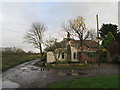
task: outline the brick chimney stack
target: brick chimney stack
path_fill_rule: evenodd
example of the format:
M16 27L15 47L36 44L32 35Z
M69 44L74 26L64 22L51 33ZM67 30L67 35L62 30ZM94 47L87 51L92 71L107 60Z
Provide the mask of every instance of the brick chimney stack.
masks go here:
M70 33L68 31L67 33L67 37L69 40L70 36Z

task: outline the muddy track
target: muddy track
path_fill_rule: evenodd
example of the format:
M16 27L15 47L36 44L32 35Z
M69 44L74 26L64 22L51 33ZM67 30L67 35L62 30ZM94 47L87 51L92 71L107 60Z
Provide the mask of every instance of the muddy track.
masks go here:
M48 69L41 67L37 67L33 65L36 62L40 60L35 60L33 61L27 62L19 65L3 73L3 82L7 81L12 83L13 81L14 85L10 87L23 88L43 88L47 86L49 84L64 80L71 80L75 78L86 77L98 76L109 75L117 74L119 73L118 71L119 65L111 64L101 64L100 68L99 66L98 68L98 64L92 64L96 66L96 68L90 69ZM6 85L10 83L4 83L3 85L6 89L9 85L8 86ZM16 82L17 85L18 83L18 87L14 86Z

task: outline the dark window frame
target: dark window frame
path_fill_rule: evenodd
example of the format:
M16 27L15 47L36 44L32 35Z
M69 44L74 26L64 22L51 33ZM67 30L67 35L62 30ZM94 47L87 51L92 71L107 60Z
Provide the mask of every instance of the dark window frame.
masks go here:
M65 59L65 54L66 53L62 52L61 57L63 59Z

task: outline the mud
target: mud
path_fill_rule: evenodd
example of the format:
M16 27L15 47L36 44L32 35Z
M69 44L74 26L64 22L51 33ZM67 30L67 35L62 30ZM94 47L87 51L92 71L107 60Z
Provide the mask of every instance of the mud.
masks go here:
M27 62L19 65L13 68L8 70L9 71L4 72L2 78L3 84L2 86L7 88L11 87L18 88L43 88L47 86L49 84L64 80L71 80L75 78L85 77L96 76L111 75L120 73L118 71L118 65L110 64L101 64L101 66L98 66L98 64L92 64L96 66L96 68L90 69L89 68L85 69L48 69L41 67L34 66L33 64L39 61L40 60L35 60L33 61ZM9 85L10 83L10 87Z

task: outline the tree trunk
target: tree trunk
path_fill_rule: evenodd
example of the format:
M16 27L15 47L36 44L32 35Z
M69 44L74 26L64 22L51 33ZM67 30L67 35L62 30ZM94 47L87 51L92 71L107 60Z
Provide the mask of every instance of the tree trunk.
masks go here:
M110 63L112 60L112 58L111 58L109 50L107 52L107 58Z
M83 53L83 49L81 49L81 51L79 53L79 61L82 61L83 60L82 53Z
M100 49L98 52L99 56L98 60L98 64L100 67L102 57L101 54L102 51ZM100 48L100 47L99 46L99 48Z
M80 45L80 50L79 57L79 61L82 61L83 60L82 56L83 50L83 42L81 40Z
M43 57L42 47L41 44L39 44L40 52L42 59Z

